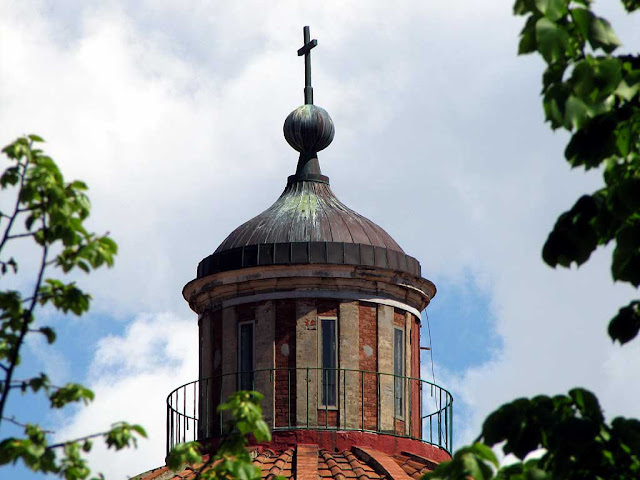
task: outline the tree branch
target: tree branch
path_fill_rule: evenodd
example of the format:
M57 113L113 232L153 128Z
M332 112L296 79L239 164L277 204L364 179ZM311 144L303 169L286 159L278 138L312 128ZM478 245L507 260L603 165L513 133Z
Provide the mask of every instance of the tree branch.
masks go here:
M6 240L9 240L18 238L22 238L30 236L34 236L39 230L32 232L27 232L19 234L9 235L7 236Z
M55 448L60 448L70 444L76 443L88 440L94 438L106 435L110 432L107 431L93 434L71 440L66 441L55 444L50 445L46 447L46 450L51 450Z
M17 421L14 416L10 417L2 417L2 420L4 420L15 425L24 428L28 425ZM45 433L52 434L56 432L52 430L44 430L43 428L42 432Z
M4 232L2 240L0 242L0 252L8 239L9 233L11 229L12 225L20 210L19 206L20 202L21 193L23 189L27 167L29 163L29 158L27 155L20 177L20 186L16 197L16 201L13 214L9 217L9 221L7 226Z
M34 310L37 303L38 292L42 283L47 261L48 251L47 234L46 209L43 209L42 216L42 229L44 233L44 237L42 258L40 267L35 285L31 303L28 310L23 313L22 324L20 334L16 343L12 350L8 369L5 377L6 385L10 385L17 362L19 352L28 331L29 324ZM0 400L0 427L4 414L4 409L11 389L7 388L3 390Z

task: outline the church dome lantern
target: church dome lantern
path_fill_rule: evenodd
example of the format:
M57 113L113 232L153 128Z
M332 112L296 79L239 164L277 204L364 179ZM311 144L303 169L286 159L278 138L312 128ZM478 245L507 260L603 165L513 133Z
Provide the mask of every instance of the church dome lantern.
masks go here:
M297 54L305 57L305 103L289 114L282 129L286 140L299 154L297 167L278 199L262 213L235 228L198 266L196 277L184 286L183 295L199 319L199 379L173 390L167 400L167 449L181 441L198 440L214 447L217 438L225 434L227 418L215 408L236 390L259 390L264 396L262 408L274 439L268 444L255 445L255 462L263 467L264 478L273 473L271 466L280 465L278 473L291 478L318 475L323 464L334 478L366 475L369 479L418 477L449 457L452 450L452 397L446 389L421 378L420 345L421 314L436 293L435 284L423 277L419 261L407 254L383 228L344 205L331 190L328 177L322 174L317 154L331 144L336 130L327 111L313 104L310 52L317 44L304 27L304 45ZM318 465L313 472L302 472L310 465Z

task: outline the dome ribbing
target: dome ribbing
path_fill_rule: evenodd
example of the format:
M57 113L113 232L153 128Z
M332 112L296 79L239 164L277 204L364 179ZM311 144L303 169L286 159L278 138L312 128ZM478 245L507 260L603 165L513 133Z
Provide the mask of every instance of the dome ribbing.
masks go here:
M396 243L386 231L368 219L347 207L335 197L329 185L321 182L303 181L288 184L281 196L270 208L237 228L221 243L215 252L256 244L291 242L344 242L375 246L403 252L402 248Z

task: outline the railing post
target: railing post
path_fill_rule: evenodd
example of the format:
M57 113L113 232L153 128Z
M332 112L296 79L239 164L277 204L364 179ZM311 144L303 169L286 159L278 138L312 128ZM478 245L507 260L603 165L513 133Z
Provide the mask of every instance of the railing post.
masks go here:
M184 418L183 423L184 423L183 428L183 443L186 442L186 430L188 426L188 419L186 413L186 385L183 389L183 413L184 411L183 420Z
M205 438L207 438L212 434L211 429L210 422L211 424L210 412L210 408L213 406L209 404L212 403L212 398L210 401L210 379L208 378L206 379L205 394L205 429L204 427L205 434Z
M291 369L289 368L287 369L288 379L288 393L287 397L288 401L288 426L290 429L291 425Z
M329 392L327 386L328 388L328 376L329 370L323 370L323 375L324 379L323 386L323 395L326 391L325 400L325 429L328 429L328 402Z
M361 431L365 431L365 422L364 401L364 371L361 371L361 424Z
M180 415L178 411L177 414L177 422L176 420L177 428L177 443L180 443L181 431ZM179 389L176 393L176 407L179 408L179 399L180 393Z
M381 430L381 409L382 405L381 398L381 391L380 372L377 372L377 421L376 430L379 431Z
M429 425L430 439L430 443L433 444L433 436L432 419L432 415L429 415Z
M405 379L408 384L407 394L408 396L408 408L405 417L405 434L407 437L407 424L408 426L408 437L413 438L411 430L412 407L412 388L410 379Z
M445 406L444 411L444 442L446 446L448 439L448 406Z
M347 421L347 414L346 391L346 380L347 370L341 369L343 370L339 370L339 373L341 373L343 381L343 386L342 390L343 394L343 406L342 411L344 412L344 416L343 427L346 431L348 426ZM337 422L337 427L339 426L339 422Z
M449 447L449 452L453 453L453 396L449 394L449 407L451 410L451 415L449 415L450 420L449 420L451 423L449 429L449 438L450 442Z
M225 378L228 378L225 376L221 376L220 379L220 383L219 400L218 407L222 404L223 400L223 386ZM220 436L222 436L223 432L223 415L221 410L219 413L219 424Z
M276 374L275 368L271 368L269 371L269 381L271 385L271 391L273 396L272 401L274 408L272 422L272 431L275 430L276 424L276 412L275 408L276 402L276 384L275 380Z
M197 382L193 382L193 421L194 431L193 436L194 436L193 440L197 440L197 433L198 427L197 423L196 410L196 388Z
M439 393L438 414L438 425L437 423L438 431L438 445L442 445L441 434L441 424L442 420L441 416L442 408L442 391L439 387Z

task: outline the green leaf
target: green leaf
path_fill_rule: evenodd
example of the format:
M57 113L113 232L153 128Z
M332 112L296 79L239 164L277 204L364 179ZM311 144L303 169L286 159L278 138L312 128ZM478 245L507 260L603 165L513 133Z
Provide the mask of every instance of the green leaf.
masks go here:
M582 388L575 388L569 391L569 396L577 406L583 417L593 418L600 423L604 421L604 417L600 405L596 396L591 392Z
M592 21L594 17L593 13L589 10L584 8L578 7L576 8L570 9L570 14L574 21L577 27L579 32L584 40L588 39Z
M535 0L535 3L538 9L550 20L554 22L565 16L568 12L567 7L565 0Z
M491 463L497 468L499 465L497 458L491 448L479 442L475 442L471 447L471 451L475 453L478 457Z
M43 372L37 377L31 378L28 382L29 387L31 388L33 392L36 392L43 388L48 391L50 385L50 381L48 377Z
M46 337L49 344L50 344L54 343L56 339L56 335L54 330L52 328L48 327L42 327L38 330Z
M583 166L587 169L598 167L605 160L615 154L617 146L618 135L616 129L618 125L615 117L611 115L600 115L588 121L586 125L574 133L565 150L565 157L572 167Z
M538 49L548 64L562 60L566 57L566 53L569 43L569 36L565 30L557 25L547 18L543 17L536 22L536 38Z
M125 422L119 422L112 425L112 428L104 436L107 447L117 450L133 446L133 447L137 447L137 441L136 434L146 438L146 432L138 425L132 425Z
M19 166L13 166L7 168L0 177L0 187L4 189L8 186L13 186L17 184L20 180L21 176L20 170L21 170Z
M52 408L61 408L70 403L78 402L82 402L86 405L95 399L95 395L91 390L79 384L72 383L68 383L49 395Z
M605 19L600 17L592 16L589 27L588 36L589 41L593 49L600 48L609 54L622 44L613 30L609 22Z
M636 455L640 454L640 420L634 418L630 419L629 418L617 417L611 422L612 430L612 436L617 438L621 444L623 444L628 447L632 455Z
M622 79L618 85L614 93L618 96L627 101L631 101L638 93L640 90L640 82L630 83L626 79Z
M567 129L573 130L577 130L586 124L589 119L589 107L578 97L571 95L567 100L565 107L565 115L564 124Z
M582 97L588 96L593 91L595 87L594 74L591 63L586 59L576 63L571 76L571 82L573 86L573 91L577 96Z
M566 212L559 217L543 248L542 256L545 262L552 267L559 265L568 267L573 263L580 265L587 261L591 254L601 241L601 236L596 227L596 220L604 211L602 205L602 199L596 195L592 196L585 195L579 199L570 211Z
M132 425L131 424L130 428L144 438L148 438L148 436L145 429L140 425L136 424Z
M608 333L613 342L618 341L621 345L628 342L637 336L640 329L640 301L632 301L630 304L620 309L617 315L610 321L608 328Z
M593 62L595 74L595 79L598 96L594 99L604 99L615 91L618 87L622 79L622 62L616 58L604 58L593 59Z
M537 46L536 42L535 31L535 21L534 17L531 17L523 29L520 36L520 40L518 48L518 53L519 55L531 53L535 51Z
M616 235L616 246L613 253L612 270L613 279L631 283L635 287L640 286L640 217L636 217L626 222Z
M523 15L531 12L535 7L533 0L515 0L514 4L513 11L515 15Z
M199 452L201 447L199 443L195 442L188 442L175 445L169 453L167 459L167 466L173 471L178 471L183 464L194 465L202 462L202 457Z

